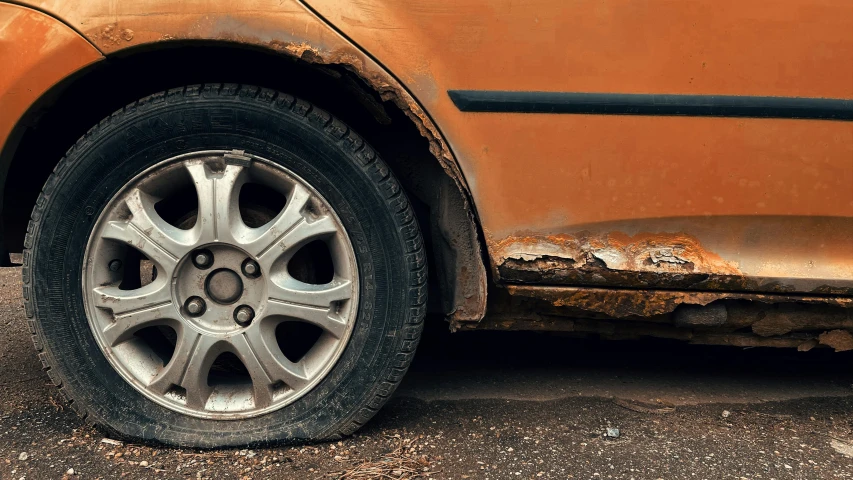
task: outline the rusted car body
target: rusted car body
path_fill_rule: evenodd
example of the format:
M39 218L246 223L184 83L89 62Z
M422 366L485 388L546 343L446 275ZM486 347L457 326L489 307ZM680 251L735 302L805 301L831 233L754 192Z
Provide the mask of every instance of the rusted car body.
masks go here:
M540 329L595 333L616 338L650 335L721 344L853 348L853 178L853 3L847 0L775 0L768 2L650 0L643 2L444 0L414 1L268 0L111 1L105 0L26 0L0 4L0 167L3 177L4 240L12 252L23 242L23 221L48 173L68 144L60 141L86 132L74 108L85 107L99 119L145 91L145 84L169 85L171 77L194 78L189 66L198 51L223 60L210 68L226 81L242 81L243 76L286 84L304 73L328 79L376 124L376 139L388 124L407 131L388 160L408 191L425 206L434 292L432 309L445 314L454 329Z

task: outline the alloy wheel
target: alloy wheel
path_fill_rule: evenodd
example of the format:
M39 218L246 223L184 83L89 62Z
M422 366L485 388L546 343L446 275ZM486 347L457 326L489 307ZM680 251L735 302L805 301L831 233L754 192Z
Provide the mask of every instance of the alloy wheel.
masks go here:
M84 303L96 341L113 367L135 388L154 401L176 411L204 418L246 418L279 409L299 398L319 383L342 354L355 324L358 300L358 274L353 247L336 212L309 183L277 164L239 151L206 151L170 158L143 172L121 189L99 216L87 245L83 283Z

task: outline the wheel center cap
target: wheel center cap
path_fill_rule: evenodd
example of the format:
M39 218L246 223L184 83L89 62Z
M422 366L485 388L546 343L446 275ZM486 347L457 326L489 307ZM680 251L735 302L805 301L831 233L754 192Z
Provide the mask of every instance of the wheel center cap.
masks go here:
M223 304L231 304L240 298L243 292L243 283L239 275L235 272L229 269L220 269L213 272L207 277L206 284L206 289L211 298L218 303Z

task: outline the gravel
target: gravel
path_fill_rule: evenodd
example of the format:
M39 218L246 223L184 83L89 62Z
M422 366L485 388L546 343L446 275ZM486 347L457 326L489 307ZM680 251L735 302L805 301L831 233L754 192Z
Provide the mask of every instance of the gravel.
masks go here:
M695 346L660 341L610 342L528 333L479 332L449 335L440 319L431 319L415 363L397 394L370 423L353 437L337 442L300 446L205 451L129 444L112 439L83 423L62 401L40 368L26 330L20 291L20 268L3 268L0 275L0 479L82 478L135 478L229 479L252 478L311 479L425 478L448 479L853 479L853 356L822 351L803 352Z

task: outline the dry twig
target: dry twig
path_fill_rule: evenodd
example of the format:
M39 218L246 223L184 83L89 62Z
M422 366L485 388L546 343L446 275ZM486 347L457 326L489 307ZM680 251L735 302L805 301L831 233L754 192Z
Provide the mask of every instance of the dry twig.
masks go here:
M620 399L615 399L613 403L623 408L640 413L661 414L666 414L674 412L676 408L672 406L663 406L644 404L639 402Z
M416 455L415 439L403 439L397 435L398 443L396 449L385 455L379 461L365 461L340 474L339 480L369 480L392 479L396 480L405 479L425 478L437 473L429 469L430 463L426 455Z

